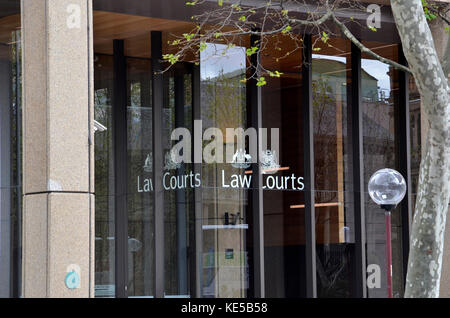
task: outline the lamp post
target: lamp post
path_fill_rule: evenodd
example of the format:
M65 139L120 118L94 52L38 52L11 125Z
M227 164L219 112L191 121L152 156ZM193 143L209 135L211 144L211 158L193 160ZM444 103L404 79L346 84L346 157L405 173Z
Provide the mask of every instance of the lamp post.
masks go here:
M402 175L396 170L386 168L376 171L369 180L368 188L371 199L385 211L386 248L387 266L387 275L388 295L389 299L393 297L392 286L392 258L391 235L391 212L404 197L406 193L406 182Z

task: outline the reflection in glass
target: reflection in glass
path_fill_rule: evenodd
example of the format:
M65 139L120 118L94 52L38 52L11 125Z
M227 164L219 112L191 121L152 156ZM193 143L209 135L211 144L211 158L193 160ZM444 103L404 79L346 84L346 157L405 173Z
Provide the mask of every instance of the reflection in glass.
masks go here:
M113 133L112 103L113 93L113 56L96 55L94 65L94 77L95 81L94 98L94 117L97 122L106 127L106 131L96 131L95 136L95 186L96 192L95 207L95 297L115 297L115 239L114 208L115 204L114 193L114 156Z
M152 168L153 149L152 144L152 115L151 92L152 82L151 61L147 59L141 59L127 58L127 93L128 99L127 116L128 184L127 198L128 214L128 297L143 296L152 296L154 292L154 230L153 195Z
M278 43L282 49L281 53L270 45L266 49L265 53L262 58L263 65L272 71L278 70L286 74L279 78L269 78L262 90L262 126L270 132L272 128L279 129L279 150L278 163L281 169L271 176L264 176L263 181L266 187L263 191L264 225L264 245L265 289L266 297L306 297L305 217L303 183L302 179L304 175L303 152L303 138L301 105L303 84L301 76L302 50L297 51L284 58L280 57L293 45L288 38L283 38L284 42L270 41L274 44ZM275 180L275 187L271 187L271 177ZM289 180L285 185L276 180Z
M313 110L315 185L316 241L317 292L319 297L351 297L353 277L351 269L354 255L354 221L353 208L349 200L349 193L345 192L351 180L348 163L347 118L347 79L350 72L350 45L348 41L340 40L332 40L332 45L323 50L323 54L313 54L313 81L312 85L313 103ZM340 57L333 46L345 48L346 55Z
M164 183L167 187L164 192L165 250L165 296L191 297L194 293L195 282L190 282L190 270L194 271L191 265L194 255L193 244L195 219L194 218L194 187L196 183L193 174L193 165L188 162L170 162L172 147L184 139L171 141L171 134L175 128L186 128L193 137L192 98L192 88L191 75L186 73L187 69L181 64L164 74L163 143L163 150L166 160L164 166ZM183 156L188 149L184 149L178 155ZM170 181L177 179L176 187L171 187L176 184Z
M247 221L248 189L224 187L223 182L229 183L228 179L234 174L243 176L245 172L243 168L235 167L230 163L211 163L202 165L202 211L203 215L202 226L203 255L202 260L202 285L201 296L206 297L222 297L229 298L246 297L249 286L248 265L248 252L246 240L248 226ZM241 82L245 77L245 49L241 47L233 47L230 53L232 58L224 56L220 53L226 46L217 44L208 44L208 49L201 53L201 114L203 122L203 131L212 127L216 127L222 131L223 139L216 135L214 140L206 142L216 144L221 143L225 150L227 144L235 144L235 139L226 135L226 128L246 128L247 124L245 84ZM222 160L226 162L224 153Z
M366 189L370 178L377 170L384 168L396 169L397 164L396 151L395 120L395 108L398 104L399 85L398 80L398 71L387 65L364 54L361 62L364 76L362 80L363 118L364 178ZM367 245L366 254L368 267L373 266L381 271L380 287L374 287L374 284L369 284L367 296L376 298L387 297L387 271L384 212L370 199L369 192L365 192L365 212ZM393 297L401 297L403 293L403 264L401 234L401 217L399 208L392 211L392 238L393 280ZM375 52L382 56L398 62L398 46L380 46L374 48ZM366 43L371 47L375 46L370 43Z

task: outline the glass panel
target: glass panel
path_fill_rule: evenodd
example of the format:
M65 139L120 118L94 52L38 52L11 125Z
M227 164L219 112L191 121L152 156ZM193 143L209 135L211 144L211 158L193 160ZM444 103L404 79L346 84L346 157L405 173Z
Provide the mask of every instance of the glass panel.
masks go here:
M398 76L398 71L385 64L363 53L362 60L363 127L364 159L364 181L367 190L367 184L372 174L383 167L397 169L395 125L395 109L398 104L399 89ZM368 297L387 297L387 272L386 253L385 222L384 211L370 199L368 192L365 192L365 200L368 279ZM393 293L394 297L401 297L403 293L403 267L401 233L401 216L398 208L392 212L392 253ZM366 45L380 55L398 62L398 46L379 43L368 43Z
M22 59L20 23L20 1L10 1L0 0L0 126L0 298L13 297L19 297L21 286L21 212L22 206L21 195L21 157L22 147L21 140L22 126L21 122L22 96L22 73L21 69Z
M94 75L95 87L94 92L95 108L94 112L95 120L107 129L103 131L97 130L95 134L95 187L96 191L95 206L95 297L115 297L115 230L114 215L115 211L114 182L114 156L113 133L112 103L113 93L113 56L96 55L94 65Z
M264 189L263 193L264 215L264 246L265 286L266 297L306 297L306 275L305 234L304 183L303 138L301 105L302 97L302 77L301 73L302 55L301 44L295 42L288 36L269 39L262 56L262 63L265 68L273 72L279 71L285 74L279 78L268 78L267 83L262 90L262 126L271 133L267 140L278 142L279 146L278 155L278 161L279 169L263 176ZM279 140L272 134L273 129L279 129Z
M350 42L342 39L331 39L325 46L321 41L316 42L316 47L321 47L320 54L313 54L313 108L315 175L316 248L317 256L316 260L317 272L317 291L318 297L352 297L351 292L353 277L351 269L354 255L355 237L353 204L349 197L351 193L345 192L352 180L348 165L349 147L347 136L347 79L351 72L351 65Z
M192 137L192 126L193 122L192 113L191 74L186 74L186 70L181 63L164 75L165 91L165 100L163 114L163 152L166 156L163 179L164 183L165 235L165 292L167 296L188 297L194 295L195 282L190 282L190 266L194 256L193 244L195 220L194 215L194 191L196 182L191 161L175 163L170 161L173 147L180 142L187 142L183 144L189 149L184 148L176 154L182 156L191 153L192 145L187 135L176 140L171 140L171 135L175 128L184 129Z
M248 215L248 185L238 184L236 180L250 180L249 175L245 175L246 164L231 164L228 155L232 156L239 150L235 145L235 137L226 135L226 128L241 128L246 129L247 123L246 100L246 87L241 81L245 76L246 57L244 48L239 46L229 49L226 57L222 53L226 45L214 44L208 44L208 48L201 53L201 115L204 134L207 129L215 127L220 131L222 136L216 134L204 142L205 147L212 146L216 147L215 153L218 160L213 163L202 164L202 211L203 215L202 224L203 255L202 262L202 285L201 296L206 297L246 297L249 288L248 263L249 258L247 245ZM226 153L226 146L231 146L232 150ZM223 147L223 154L217 149Z
M151 92L152 82L151 61L147 59L139 59L127 58L127 88L128 104L127 111L128 185L127 198L128 212L128 297L143 296L152 296L154 292L154 224L152 170L153 149L152 142L152 121Z

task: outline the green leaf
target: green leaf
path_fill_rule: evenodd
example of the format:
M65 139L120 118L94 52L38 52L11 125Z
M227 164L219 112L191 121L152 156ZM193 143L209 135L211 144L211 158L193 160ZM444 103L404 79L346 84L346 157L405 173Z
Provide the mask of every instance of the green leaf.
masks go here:
M200 52L205 50L207 48L207 44L205 42L201 42L199 46L199 48Z
M291 32L289 31L293 28L289 25L288 25L282 30L282 34L287 34L285 33Z
M265 79L265 77L261 77L257 79L257 83L256 84L258 87L266 85L267 83Z
M194 34L190 33L191 34L185 33L182 35L187 39L185 40L190 41L194 36Z
M272 72L273 71L268 71L269 75L272 77L279 77L284 73L282 73L278 71Z
M163 59L171 63L172 65L179 61L179 55L169 54L164 54L163 57Z
M223 0L218 0L218 4L219 6L223 6Z
M253 55L254 54L258 51L258 47L250 47L252 48L248 48L246 51L246 55L249 56Z
M323 43L327 43L327 42L329 39L329 35L325 32L323 32L322 35L321 39Z

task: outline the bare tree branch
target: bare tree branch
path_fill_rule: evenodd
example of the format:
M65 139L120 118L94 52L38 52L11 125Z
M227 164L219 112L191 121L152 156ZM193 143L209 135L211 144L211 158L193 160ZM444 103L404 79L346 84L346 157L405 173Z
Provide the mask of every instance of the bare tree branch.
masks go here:
M264 1L251 0L247 1L232 1L227 4L225 2L217 5L217 9L208 9L193 18L198 24L192 32L179 37L171 44L178 48L176 53L166 55L165 59L171 61L172 64L185 57L191 52L196 56L192 62L200 63L199 53L204 49L206 43L223 43L232 48L242 36L257 35L260 39L257 48L248 55L256 54L260 55L268 46L275 45L276 51L284 51L278 46L279 40L275 40L275 43L271 42L271 36L280 35L287 36L295 45L282 56L274 58L278 61L288 56L302 47L300 32L305 27L309 28L309 32L316 34L317 38L314 44L321 40L330 47L333 46L322 38L326 36L335 35L326 22L330 21L337 25L341 33L357 46L361 51L384 63L392 66L397 69L410 73L410 69L405 66L377 54L362 44L351 32L344 23L339 20L336 14L341 6L347 9L352 6L361 10L364 8L357 6L358 2L351 0L335 0L330 5L329 0L319 0L314 5L297 0L282 0L278 1L270 0ZM249 78L255 78L264 74L274 75L273 71L267 70L263 65L256 65ZM306 19L297 17L300 7L308 8ZM211 1L199 0L194 5L198 5Z
M362 53L366 53L370 55L376 59L382 62L390 65L398 69L411 74L411 70L405 66L391 60L383 57L377 54L362 44L350 31L343 23L338 20L334 14L332 14L333 21L336 23L346 37L360 49Z

